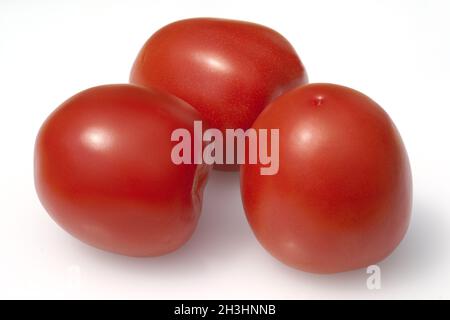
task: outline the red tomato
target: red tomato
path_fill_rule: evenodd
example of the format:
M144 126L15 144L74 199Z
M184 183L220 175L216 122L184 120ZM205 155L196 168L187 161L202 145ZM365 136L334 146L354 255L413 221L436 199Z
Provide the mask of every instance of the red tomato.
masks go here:
M286 264L306 271L320 273L334 273L364 267L380 261L392 252L403 238L409 224L412 198L411 172L407 155L400 136L389 117L380 106L363 94L349 88L330 84L311 84L293 90L280 97L263 111L254 124L254 128L280 128L279 173L271 176L260 175L260 165L243 165L241 169L241 190L247 218L258 240L271 254Z
M133 83L145 86L154 86L167 91L186 101L198 110L211 127L223 130L227 128L249 128L266 105L283 92L296 86L307 82L307 74L296 52L287 40L277 32L261 25L239 21L205 18L199 18L179 21L163 27L150 38L141 50L135 62L129 79Z
M35 148L35 184L41 202L55 221L71 234L83 241L99 248L130 256L151 256L164 254L176 249L189 239L197 223L201 208L203 187L207 177L208 167L201 165L174 165L171 160L171 132L177 128L185 128L193 132L193 121L200 118L197 111L179 99L157 91L128 85L108 85L89 89L78 94L63 103L44 123L38 135Z

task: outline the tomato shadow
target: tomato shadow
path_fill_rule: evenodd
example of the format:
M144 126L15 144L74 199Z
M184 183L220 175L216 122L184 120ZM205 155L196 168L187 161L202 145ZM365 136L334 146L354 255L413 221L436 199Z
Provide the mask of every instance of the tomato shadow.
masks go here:
M85 259L96 260L102 267L107 265L111 272L118 271L129 273L133 273L137 276L154 272L164 277L176 277L188 274L192 276L200 274L204 270L220 264L224 261L239 261L239 256L247 246L251 251L251 246L257 243L246 220L240 197L239 172L225 172L212 170L203 196L203 207L199 223L191 239L181 248L164 256L144 258L137 258L122 256L93 248L74 240L73 244L77 246L79 250L84 252Z
M366 283L370 275L363 269L336 274L324 275L311 274L287 267L269 255L257 242L246 220L240 196L239 173L212 171L205 191L202 214L197 229L190 240L179 250L164 256L153 258L130 258L94 249L75 240L71 241L73 251L79 250L77 256L90 261L79 261L89 277L100 283L110 284L110 279L118 275L122 278L121 283L139 283L146 281L155 287L169 284L202 282L206 275L216 274L226 278L230 274L244 274L256 281L270 281L271 293L261 294L260 298L272 298L272 294L280 298L355 298L377 298L396 297L396 292L411 292L415 286L424 281L430 282L430 274L435 273L444 256L449 252L449 245L445 241L443 236L450 231L447 226L439 221L439 212L420 199L415 200L410 227L405 238L396 250L387 258L378 264L381 269L381 290L368 290ZM244 290L240 294L240 298L249 298ZM438 286L440 275L436 274L435 279Z
M405 238L396 250L387 258L380 265L384 280L384 287L405 287L413 288L419 281L429 281L431 275L437 272L439 265L443 262L443 258L448 254L450 248L444 237L450 231L447 225L439 220L439 212L425 202L418 199L414 203L410 226L407 234Z
M443 256L449 252L449 246L443 236L450 231L447 226L439 221L435 210L427 206L425 202L419 200L414 202L412 217L409 229L404 239L391 255L378 264L381 272L381 290L368 290L367 285L367 279L372 275L367 273L366 268L347 272L325 275L310 274L279 265L273 267L279 269L278 272L285 272L287 277L313 293L312 297L317 298L322 293L326 293L326 297L333 296L337 298L353 297L360 292L360 298L397 297L397 292L408 292L412 295L416 294L413 288L423 281L430 287L430 274L436 273L439 265L442 261ZM443 275L436 275L435 285L439 285L439 280Z
M185 251L197 258L202 259L202 258L223 260L225 258L235 259L244 251L246 247L250 246L256 242L252 232L247 222L243 208L240 193L240 187L239 172L227 172L212 170L204 195L202 215L197 229L192 238L185 246Z

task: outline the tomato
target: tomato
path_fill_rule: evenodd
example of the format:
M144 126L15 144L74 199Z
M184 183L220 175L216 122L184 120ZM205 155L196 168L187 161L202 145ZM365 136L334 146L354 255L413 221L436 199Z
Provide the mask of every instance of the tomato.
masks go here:
M264 26L247 22L207 18L197 18L175 22L164 27L157 32L145 43L138 56L131 71L130 82L145 86L154 86L167 91L186 101L198 110L211 127L223 130L227 128L249 128L263 108L276 97L289 89L307 82L307 74L296 52L287 40L278 33ZM228 170L231 166L216 166Z
M249 222L260 243L275 257L290 266L314 273L335 273L363 267L379 262L393 251L404 236L410 220L412 193L411 175L408 157L398 131L384 110L372 100L358 91L333 84L310 84L293 90L278 98L263 111L254 124L253 128L279 128L279 172L275 175L260 175L260 165L242 165L241 170L241 190L245 211Z
M130 256L152 256L164 254L177 249L189 239L195 228L200 214L203 188L208 174L208 167L204 165L175 165L171 160L171 132L178 127L193 131L193 121L200 117L196 110L180 99L153 89L146 89L130 85L106 85L89 89L70 98L51 114L40 129L35 146L35 183L38 195L43 205L57 223L74 236L95 247Z

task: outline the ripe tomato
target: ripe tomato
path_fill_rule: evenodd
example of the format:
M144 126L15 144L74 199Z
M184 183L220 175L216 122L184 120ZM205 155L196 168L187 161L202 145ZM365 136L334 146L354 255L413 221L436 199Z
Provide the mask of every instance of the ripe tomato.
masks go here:
M198 110L211 127L223 130L227 128L249 128L266 105L283 92L296 86L307 82L307 74L296 52L287 40L277 32L261 25L245 22L220 19L199 18L179 21L165 26L153 35L142 48L131 71L130 82L145 86L154 86L167 91L186 101ZM228 170L231 166L217 166Z
M411 175L408 158L400 136L393 123L383 109L368 97L352 89L332 84L311 84L293 90L280 97L264 110L254 124L254 128L279 128L280 139L279 172L275 176L260 175L260 165L243 165L241 169L241 190L247 218L258 240L271 254L286 264L309 272L332 273L364 267L379 261L391 253L403 238L409 224L412 194Z
M202 192L208 173L208 167L203 165L174 165L170 158L172 146L171 133L175 128L185 128L193 132L193 121L199 119L199 113L183 101L155 90L128 85L107 85L89 89L78 94L63 103L45 122L39 132L35 147L35 184L41 202L55 221L71 234L83 241L99 248L131 256L151 256L164 254L178 248L189 239L197 223L201 208Z

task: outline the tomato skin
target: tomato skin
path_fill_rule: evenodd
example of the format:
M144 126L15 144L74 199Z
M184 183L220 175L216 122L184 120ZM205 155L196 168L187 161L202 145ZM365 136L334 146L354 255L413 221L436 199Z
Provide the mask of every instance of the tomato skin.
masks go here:
M227 128L249 128L262 110L277 96L294 87L307 82L307 75L304 67L295 51L288 41L278 33L264 26L252 23L232 20L205 18L194 18L175 22L164 27L155 33L144 45L134 63L129 82L145 86L153 86L167 91L186 101L198 110L211 127L223 130Z
M192 123L200 117L196 110L177 98L155 90L128 85L105 85L86 90L70 98L51 114L40 129L35 146L35 185L40 200L53 219L67 231L79 239L98 248L130 256L156 256L175 250L187 241L195 229L201 208L203 187L208 175L208 167L203 165L174 165L170 157L173 144L170 139L171 132L177 128L185 128L193 132Z
M247 218L258 240L272 255L288 265L305 271L317 273L335 273L364 267L378 262L390 254L405 235L410 219L412 196L412 181L408 157L400 136L392 121L379 105L366 96L352 89L332 84L311 84L293 90L278 98L262 112L254 124L254 128L280 128L280 155L278 175L263 176L259 173L260 165L241 165L241 192Z

